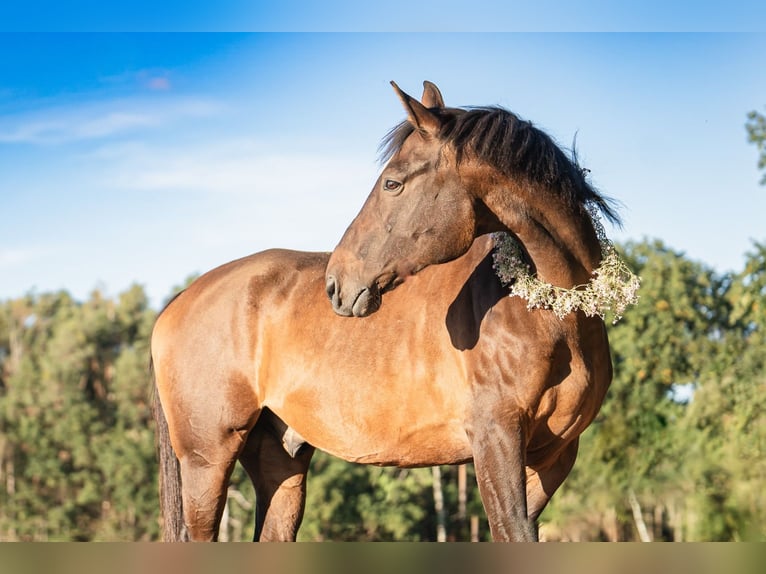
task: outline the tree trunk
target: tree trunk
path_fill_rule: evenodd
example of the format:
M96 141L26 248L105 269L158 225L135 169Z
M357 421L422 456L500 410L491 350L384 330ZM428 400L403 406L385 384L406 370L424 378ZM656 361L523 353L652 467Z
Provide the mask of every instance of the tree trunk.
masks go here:
M470 538L471 542L479 542L479 515L472 515L470 519Z
M444 505L441 477L441 470L439 466L433 466L432 471L434 501L437 523L437 542L446 542L446 515Z
M651 542L652 540L650 536L645 522L643 518L641 507L633 489L629 489L628 495L628 499L639 536L640 540L643 542Z
M465 463L458 466L458 510L457 517L459 526L460 540L464 540L467 533L468 533L467 514L467 471Z
M673 501L668 505L668 521L672 537L672 541L677 542L684 542L683 524L682 515L678 509L677 502Z
M613 507L609 507L605 512L602 518L602 530L608 542L620 542L620 526L618 521L616 509Z
M227 495L227 499L223 511L221 519L219 526L218 539L219 542L229 542L229 521L230 511L229 507L230 503L230 499Z
M15 495L15 483L16 479L15 474L15 467L12 451L6 461L5 468L6 478L5 482L8 501L12 501ZM11 518L8 533L8 540L16 540L15 516L8 516Z
M666 516L665 509L663 504L659 504L654 507L653 518L653 527L652 531L653 535L653 540L664 540L663 535L664 537L666 522Z

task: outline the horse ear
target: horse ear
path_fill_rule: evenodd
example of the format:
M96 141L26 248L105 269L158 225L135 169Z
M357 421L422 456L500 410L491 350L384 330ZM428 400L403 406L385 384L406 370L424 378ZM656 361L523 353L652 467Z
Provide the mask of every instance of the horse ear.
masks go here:
M445 106L442 95L438 87L431 82L427 80L423 82L424 89L421 102L426 108L444 108Z
M441 123L437 115L432 112L420 102L410 96L401 90L395 82L390 82L405 108L408 114L409 121L418 129L430 135L438 135Z

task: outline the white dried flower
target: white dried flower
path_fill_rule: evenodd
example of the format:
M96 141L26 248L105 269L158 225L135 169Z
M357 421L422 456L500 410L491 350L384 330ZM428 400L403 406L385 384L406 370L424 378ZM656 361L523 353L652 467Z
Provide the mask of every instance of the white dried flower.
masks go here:
M638 300L637 292L640 285L640 277L636 276L619 256L613 245L608 239L599 217L597 207L589 204L588 208L602 251L602 261L587 284L569 289L554 286L543 282L531 274L529 266L525 263L521 247L510 235L502 233L494 234L495 248L493 254L494 268L501 281L509 288L510 296L517 296L526 300L528 309L539 308L552 310L560 319L575 310L581 310L588 316L598 316L603 319L609 310L614 314L613 324L618 322L628 305L635 304Z

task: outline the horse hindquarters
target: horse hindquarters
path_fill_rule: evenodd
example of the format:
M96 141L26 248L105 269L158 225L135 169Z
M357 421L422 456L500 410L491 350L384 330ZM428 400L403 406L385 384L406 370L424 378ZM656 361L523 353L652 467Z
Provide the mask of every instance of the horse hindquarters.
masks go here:
M227 497L228 480L258 414L257 410L252 416L253 422L234 424L224 416L219 397L217 403L215 394L207 396L204 404L208 409L198 409L175 392L180 385L168 385L168 360L156 364L158 397L162 401L157 401L158 433L160 442L162 511L165 524L164 539L171 541L213 541L217 539L219 525ZM188 398L193 378L186 376L179 379L185 381ZM221 385L211 384L207 388L220 389ZM218 417L211 416L210 412L217 413Z
M280 432L273 427L274 417L268 409L254 415L258 419L252 428L235 429L207 417L201 418L189 412L178 412L180 402L176 400L173 420L189 421L190 432L181 433L177 430L180 452L178 458L170 442L170 429L158 396L155 402L155 413L160 451L160 473L161 511L163 519L163 540L168 541L217 541L220 523L227 497L229 479L238 458L252 480L256 493L256 522L255 539L266 541L295 540L302 519L305 502L306 477L314 448L305 443L291 456L282 442Z
M243 436L232 432L227 439L218 441L203 441L193 444L183 441L183 451L177 454L171 445L169 427L161 404L157 401L155 409L158 425L158 436L160 445L160 494L163 523L163 540L168 541L217 541L219 526L226 500L228 481L242 445Z
M155 394L153 408L157 431L159 455L159 483L163 538L164 542L212 541L217 539L219 525L226 498L226 486L236 458L230 456L230 463L222 466L209 464L209 460L195 451L179 460L171 443L168 423L155 383L154 390Z

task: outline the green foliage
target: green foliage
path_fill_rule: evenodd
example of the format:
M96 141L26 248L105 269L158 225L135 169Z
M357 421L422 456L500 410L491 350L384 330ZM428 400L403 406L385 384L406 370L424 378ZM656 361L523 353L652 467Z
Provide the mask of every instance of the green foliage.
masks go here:
M0 305L3 332L0 336L3 388L0 397L1 476L4 488L0 492L0 538L7 540L32 540L151 539L157 535L156 504L156 469L153 433L149 424L147 342L154 315L141 288L136 286L121 295L117 303L95 291L83 305L76 302L66 293L32 295Z
M758 112L750 111L747 116L746 128L748 135L748 141L755 144L759 152L758 169L766 169L766 117ZM760 181L766 185L766 173Z
M427 509L433 507L430 470L424 469L396 469L371 467L349 464L319 452L312 461L312 472L309 486L305 524L300 537L306 540L420 540L429 538L429 532L435 532L435 527L426 521Z
M303 526L299 535L300 540L412 541L436 541L436 518L434 506L434 478L430 469L423 468L411 469L384 468L347 463L318 451L313 459L309 481L306 513ZM458 516L458 467L443 467L441 486L449 512L447 534L450 539L468 540L468 532L465 520L471 514L484 517L471 467L467 482L470 488L465 517Z
M655 241L627 244L620 248L626 261L643 278L639 301L616 326L609 326L615 376L601 413L583 436L576 467L541 518L544 538L579 540L636 540L641 526L655 540L766 540L766 299L766 245L755 243L740 273L722 276ZM148 341L155 314L142 288L135 285L112 300L95 291L85 302L76 302L65 292L29 295L0 303L0 540L154 540L158 539L157 467L149 400ZM318 451L312 463L301 540L436 540L437 523L434 492L435 476L430 469L394 469L349 464ZM466 500L460 504L458 467L442 467L438 485L444 495L447 540L468 540L471 516L479 517L479 539L489 539L471 465L467 465ZM232 477L222 539L247 540L252 537L254 496L246 474L239 466Z
M640 520L647 523L651 538L667 540L725 540L764 539L766 532L763 486L766 473L764 462L766 389L764 371L766 359L766 248L757 244L742 274L718 276L710 269L668 249L660 242L625 245L626 257L642 277L641 300L610 333L615 376L599 418L582 437L580 458L545 518L552 533L574 539L636 539ZM635 493L639 511L630 504L630 493Z
M725 297L731 310L721 353L702 376L699 390L688 410L684 429L690 438L689 466L695 469L699 479L694 494L707 511L701 511L699 516L715 516L716 520L697 520L693 526L698 538L707 540L762 539L766 536L766 494L763 487L766 482L766 344L766 246L756 243L754 251L748 254L745 269L733 278Z

